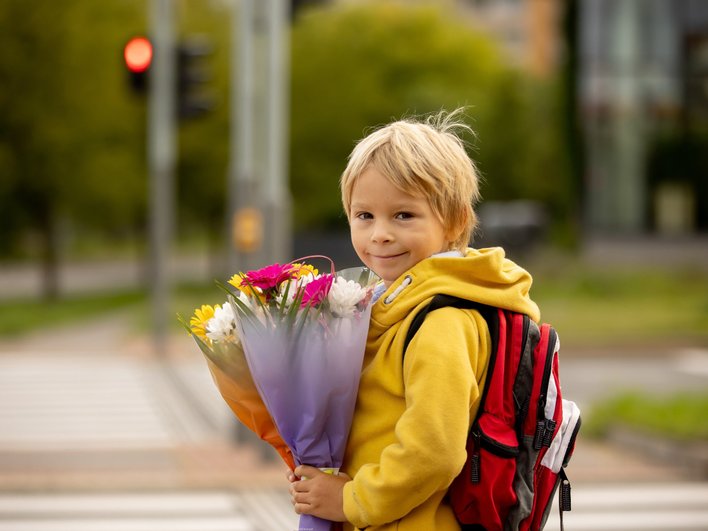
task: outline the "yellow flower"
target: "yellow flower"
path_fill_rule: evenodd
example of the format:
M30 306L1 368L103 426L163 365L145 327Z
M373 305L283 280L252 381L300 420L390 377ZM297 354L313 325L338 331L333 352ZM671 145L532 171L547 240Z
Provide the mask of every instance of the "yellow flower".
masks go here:
M263 302L265 302L265 296L260 289L254 286L242 285L242 280L245 276L244 273L237 273L231 277L228 283L243 293L248 297L252 297L256 296Z
M243 291L243 287L241 285L242 279L244 278L244 274L242 273L238 273L234 275L231 278L228 282L229 284L238 289L242 291Z
M214 307L207 305L203 305L195 310L194 314L190 320L190 328L194 334L204 341L210 342L206 334L206 324L214 315L215 309L221 308L218 304Z
M310 274L314 276L318 275L318 270L314 267L312 265L308 264L295 263L293 266L293 271L296 279L302 278L302 277Z

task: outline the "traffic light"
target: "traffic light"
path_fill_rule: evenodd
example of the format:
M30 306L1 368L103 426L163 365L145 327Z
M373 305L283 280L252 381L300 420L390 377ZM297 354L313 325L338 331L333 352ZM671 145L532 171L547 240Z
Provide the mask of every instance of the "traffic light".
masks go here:
M141 36L137 36L130 39L126 44L123 51L123 56L126 68L128 72L130 84L132 88L136 93L141 94L147 90L150 68L153 57L153 47L151 42L148 38Z
M210 41L205 38L193 37L180 43L177 49L177 73L176 77L177 87L177 114L180 119L187 119L197 117L211 110L213 106L213 97L206 88L206 84L211 78L211 72L206 63L208 57L212 54L213 48Z

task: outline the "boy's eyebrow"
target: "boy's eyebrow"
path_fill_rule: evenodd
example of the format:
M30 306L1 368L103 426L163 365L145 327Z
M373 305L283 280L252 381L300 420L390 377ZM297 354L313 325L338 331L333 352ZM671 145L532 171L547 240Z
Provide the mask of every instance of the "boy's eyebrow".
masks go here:
M414 204L409 200L404 200L406 201L389 202L386 204L386 208L392 210L415 210L419 206ZM367 210L371 208L369 204L364 202L358 201L350 204L350 209Z

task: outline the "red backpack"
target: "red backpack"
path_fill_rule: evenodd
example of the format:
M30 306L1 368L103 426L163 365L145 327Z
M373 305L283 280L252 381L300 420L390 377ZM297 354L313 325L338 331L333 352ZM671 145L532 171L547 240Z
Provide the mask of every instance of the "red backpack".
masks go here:
M488 324L492 342L488 372L479 410L469 432L467 442L467 459L463 469L448 490L449 501L463 529L482 531L512 530L529 531L541 530L546 523L556 491L560 485L559 505L561 529L563 512L571 510L570 485L564 470L573 452L580 425L580 413L576 403L562 399L558 364L559 339L555 330L548 324L538 325L526 315L446 295L436 295L430 304L415 316L407 334L403 352L429 312L446 306L478 310Z

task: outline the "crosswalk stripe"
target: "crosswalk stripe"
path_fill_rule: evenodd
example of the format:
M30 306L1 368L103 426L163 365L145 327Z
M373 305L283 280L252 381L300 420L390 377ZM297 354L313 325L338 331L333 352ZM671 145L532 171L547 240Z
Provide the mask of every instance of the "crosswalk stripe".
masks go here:
M672 511L649 511L645 510L628 512L603 512L599 511L587 512L580 512L572 511L564 514L563 520L566 529L577 531L599 531L620 530L625 531L639 529L644 530L653 529L665 531L694 530L708 530L708 510L693 510L677 509ZM546 529L559 529L559 517L556 514L549 516Z
M572 488L572 504L574 509L584 509L601 507L609 509L617 507L628 508L657 508L669 506L703 505L708 507L708 484L696 483L663 483L661 484L641 484L623 485L619 487L609 486L587 487L587 486Z
M572 490L572 510L563 514L563 521L565 528L575 531L591 531L670 530L674 531L695 530L708 531L708 483L667 483L657 484L631 484L592 486L588 485L574 486ZM557 498L552 506L545 529L560 529L560 519Z
M54 521L43 521L39 520L29 521L20 520L0 521L0 531L255 531L252 525L247 521L240 517L210 518L201 517L193 519L174 518L156 519L142 519L136 518L116 520L90 519Z
M76 514L89 515L99 513L147 514L168 512L173 514L194 513L227 513L243 506L236 495L223 493L179 492L180 493L100 494L64 494L48 495L30 494L26 495L14 494L0 495L0 517L8 515L47 515Z
M294 511L288 494L279 492L272 493L254 492L244 492L240 495L244 501L244 505L248 508L252 515L253 520L257 523L259 531L270 531L274 530L283 531L297 530L299 518Z
M203 492L199 491L131 493L37 494L0 494L0 531L274 531L286 531L297 528L297 517L293 512L286 493L281 488L240 492L222 491Z
M114 444L119 447L169 447L187 441L202 440L213 435L214 428L203 418L191 411L159 365L144 360L95 358L76 356L29 358L25 355L6 353L0 359L0 451L20 449L87 449L108 447Z

